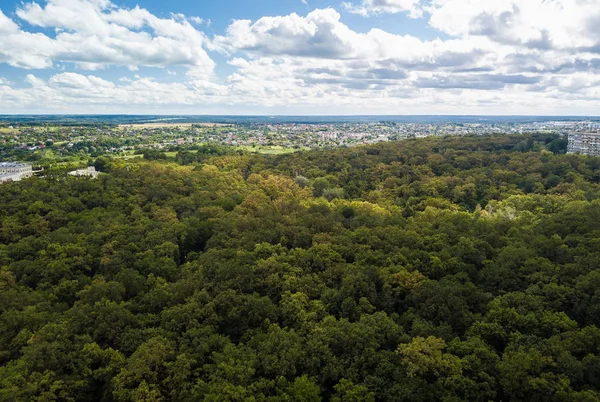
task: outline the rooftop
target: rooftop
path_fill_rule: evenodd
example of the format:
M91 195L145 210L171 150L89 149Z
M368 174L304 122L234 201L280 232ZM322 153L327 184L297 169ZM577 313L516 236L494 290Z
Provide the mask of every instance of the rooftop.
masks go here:
M9 168L26 167L30 165L16 162L0 162L0 168Z

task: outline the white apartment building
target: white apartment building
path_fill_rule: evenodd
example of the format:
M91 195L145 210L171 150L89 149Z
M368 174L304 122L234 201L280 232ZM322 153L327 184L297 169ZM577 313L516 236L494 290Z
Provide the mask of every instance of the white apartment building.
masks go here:
M600 156L600 133L575 133L573 134L569 134L568 143L568 153L582 154L586 155L595 156Z
M19 181L25 178L32 176L32 166L29 164L25 164L14 162L0 162L0 182Z

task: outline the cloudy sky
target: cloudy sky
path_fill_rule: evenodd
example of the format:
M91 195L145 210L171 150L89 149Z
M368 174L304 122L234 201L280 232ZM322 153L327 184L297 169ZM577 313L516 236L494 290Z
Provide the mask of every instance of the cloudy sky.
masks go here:
M600 0L145 0L41 0L29 1L0 0L0 113L295 114L505 114L600 115Z

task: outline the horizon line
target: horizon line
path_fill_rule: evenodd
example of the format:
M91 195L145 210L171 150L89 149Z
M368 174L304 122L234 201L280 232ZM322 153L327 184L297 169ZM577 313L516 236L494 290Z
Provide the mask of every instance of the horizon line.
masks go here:
M184 117L491 117L585 117L600 118L600 115L556 114L161 114L139 113L0 113L0 117L13 116L143 116Z

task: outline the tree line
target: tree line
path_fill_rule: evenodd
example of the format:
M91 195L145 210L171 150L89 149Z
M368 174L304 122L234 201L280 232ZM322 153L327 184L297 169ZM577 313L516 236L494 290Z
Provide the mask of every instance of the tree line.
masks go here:
M270 156L220 152L181 153L174 161L148 154L149 160L101 160L105 173L95 180L73 177L33 178L0 186L0 400L67 401L433 401L596 401L600 399L600 184L600 158L561 154L555 135L509 135L501 136L421 139L350 148Z

